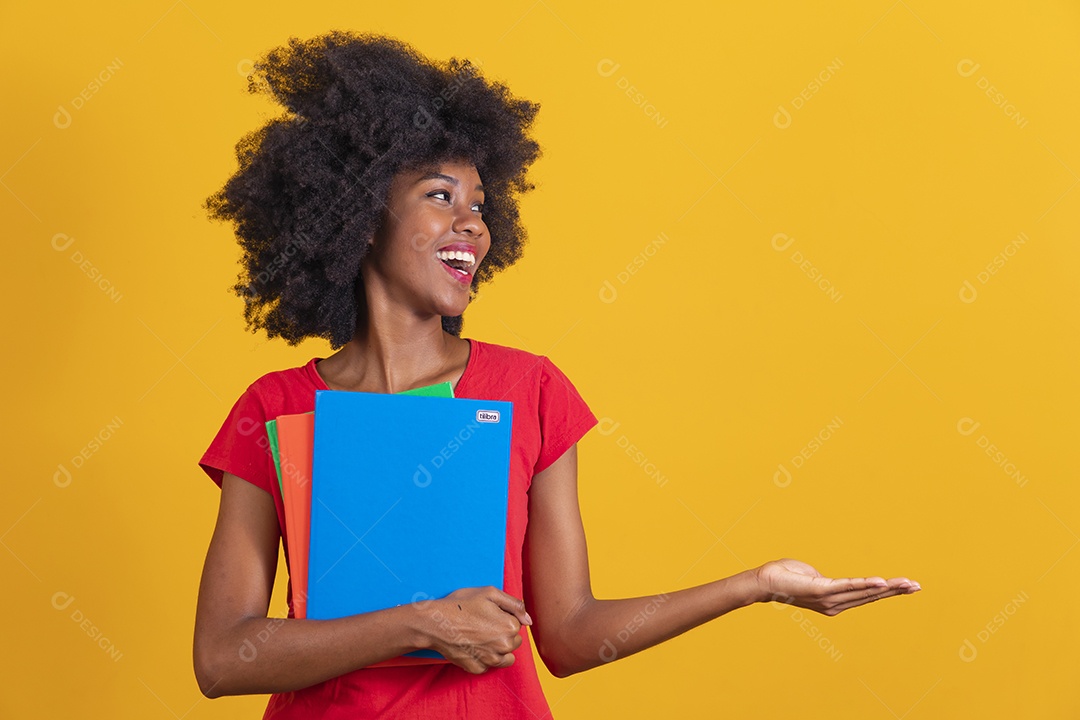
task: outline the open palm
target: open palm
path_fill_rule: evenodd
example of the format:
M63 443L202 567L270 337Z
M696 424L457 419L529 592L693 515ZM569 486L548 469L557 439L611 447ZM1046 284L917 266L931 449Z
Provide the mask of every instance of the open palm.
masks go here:
M794 559L786 558L769 562L755 569L764 600L781 602L812 610L829 616L833 616L847 609L895 595L916 593L921 589L920 584L903 577L886 579L874 577L827 578L810 565Z

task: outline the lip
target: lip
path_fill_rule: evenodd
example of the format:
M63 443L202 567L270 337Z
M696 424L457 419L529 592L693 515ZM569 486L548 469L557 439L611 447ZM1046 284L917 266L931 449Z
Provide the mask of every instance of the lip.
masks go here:
M467 285L471 284L473 278L473 274L462 271L459 271L447 265L436 258L436 262L454 279L463 285Z
M436 257L435 259L439 264L451 277L463 285L467 285L471 284L478 262L473 265L473 272L467 272L462 276L462 272L448 266ZM437 249L436 253L442 251L454 252L458 251L471 253L476 259L478 255L476 246L470 243L458 241L445 245Z
M454 242L436 249L436 252L441 251L458 251L469 252L476 256L477 252L476 246L472 244L464 242Z

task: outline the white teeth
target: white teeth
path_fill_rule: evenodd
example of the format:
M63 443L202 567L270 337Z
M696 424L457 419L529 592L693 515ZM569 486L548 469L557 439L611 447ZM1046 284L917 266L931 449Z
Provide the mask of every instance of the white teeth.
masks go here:
M437 251L436 256L439 260L452 259L461 260L467 262L470 266L475 264L475 257L472 253L464 251Z

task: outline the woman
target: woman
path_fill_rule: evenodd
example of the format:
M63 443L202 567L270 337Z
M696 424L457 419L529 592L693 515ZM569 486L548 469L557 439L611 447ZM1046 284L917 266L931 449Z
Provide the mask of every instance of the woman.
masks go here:
M541 151L527 133L539 107L482 78L469 62L431 63L406 45L385 37L336 32L307 41L292 40L256 64L252 91L267 89L291 112L238 143L239 170L207 204L214 217L232 221L244 252L244 274L233 289L245 298L248 324L295 345L309 336L326 338L338 352L297 367L262 375L238 400L199 464L222 489L220 510L200 585L194 640L194 671L205 696L272 692L265 717L413 717L526 718L550 714L534 666L526 625L547 668L560 678L638 652L744 605L779 600L829 615L875 600L920 589L905 578L827 579L803 563L784 558L702 586L641 598L598 600L593 597L576 489L577 441L598 422L571 381L546 357L461 336L462 315L480 285L520 258L526 234L518 219L517 197L532 188L524 173ZM313 410L315 389L393 393L449 380L457 397L510 400L515 404L504 588L462 588L441 599L333 620L295 619L290 581L288 619L267 619L280 541L289 544L281 497L262 429L266 419ZM365 667L419 648L437 649L449 663L371 668ZM634 633L618 632L634 622Z

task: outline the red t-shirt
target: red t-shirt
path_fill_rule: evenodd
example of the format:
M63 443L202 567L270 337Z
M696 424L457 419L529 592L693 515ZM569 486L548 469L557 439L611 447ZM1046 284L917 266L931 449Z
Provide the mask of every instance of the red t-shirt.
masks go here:
M534 720L551 714L538 679L526 626L521 626L522 643L515 652L515 662L509 668L492 668L476 676L451 663L383 668L363 668L298 691L272 694L264 718L286 719L299 718L486 718ZM533 476L549 466L599 422L570 381L548 357L469 338L470 352L467 365L454 390L455 397L513 401L512 437L504 592L523 598L523 545L527 522L528 492ZM315 389L329 389L315 367L320 358L312 358L306 365L265 374L250 385L238 399L199 464L219 487L226 471L260 487L273 495L287 558L288 536L283 504L264 423L280 415L314 411ZM287 588L288 616L293 617L291 580Z

